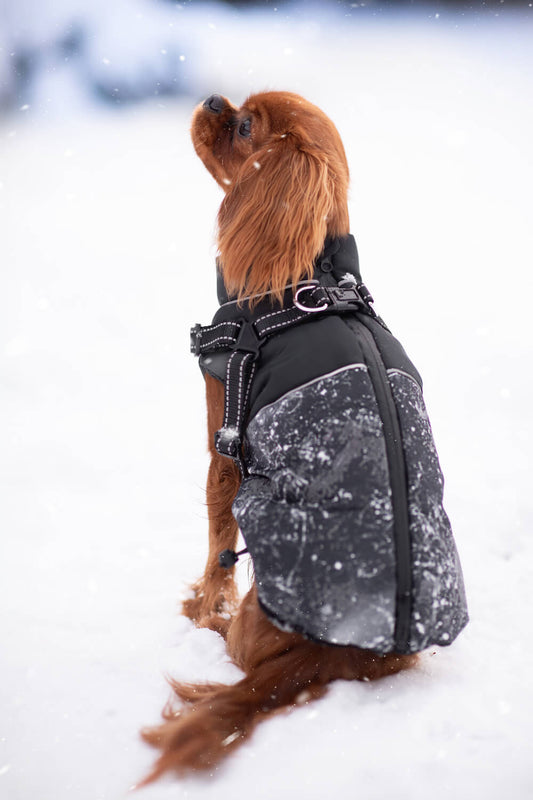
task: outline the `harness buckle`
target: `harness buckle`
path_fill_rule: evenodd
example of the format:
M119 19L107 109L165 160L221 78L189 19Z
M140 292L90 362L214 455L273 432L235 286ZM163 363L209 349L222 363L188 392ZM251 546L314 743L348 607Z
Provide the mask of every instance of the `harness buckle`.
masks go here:
M193 355L198 356L201 354L201 335L202 325L198 323L190 328L190 350Z
M315 313L327 311L335 312L342 311L354 311L354 306L359 307L365 305L363 297L355 286L326 286L306 285L297 290L294 296L294 305L300 310L310 313ZM313 307L303 304L300 299L300 295L306 291L315 292L315 301L317 295L322 304Z
M254 354L254 360L258 358L260 349L264 341L260 339L252 323L242 319L241 325L236 342L231 349Z
M353 310L353 305L364 305L364 300L357 288L355 286L345 287L338 286L336 287L324 287L327 294L336 310L342 309Z

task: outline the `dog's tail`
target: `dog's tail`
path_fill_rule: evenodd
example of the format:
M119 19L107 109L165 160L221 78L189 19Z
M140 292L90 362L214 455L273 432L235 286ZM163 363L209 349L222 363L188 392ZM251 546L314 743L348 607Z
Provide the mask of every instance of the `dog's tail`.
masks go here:
M293 704L304 689L308 688L308 697L318 697L325 689L306 681L303 676L292 673L294 662L291 654L280 657L277 663L266 663L260 666L251 674L234 685L191 685L171 683L175 694L185 703L185 707L174 715L169 707L164 713L165 722L158 727L143 731L144 740L161 749L162 753L146 781L151 782L170 769L182 773L192 770L209 770L240 745L250 734L257 723L277 709Z
M192 770L211 770L246 739L259 722L276 711L294 705L303 704L324 694L328 682L337 679L375 680L414 665L417 656L390 654L381 655L352 647L334 647L311 642L295 634L284 633L271 625L256 605L250 616L256 615L255 633L266 626L267 637L255 639L255 647L250 647L255 663L246 663L246 653L233 653L235 659L249 674L234 685L207 684L195 685L171 682L175 695L186 705L176 713L168 707L163 715L166 721L162 725L143 731L144 740L160 749L162 753L144 784L151 782L170 769L182 773ZM265 641L269 642L269 652L265 652Z

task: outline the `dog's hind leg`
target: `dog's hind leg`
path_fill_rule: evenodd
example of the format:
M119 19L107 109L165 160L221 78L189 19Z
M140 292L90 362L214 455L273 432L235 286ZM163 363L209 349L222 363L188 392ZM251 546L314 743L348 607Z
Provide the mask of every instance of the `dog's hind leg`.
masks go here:
M208 442L211 459L207 481L206 498L209 521L209 550L204 575L191 587L194 595L183 603L183 613L195 622L198 627L206 627L215 630L225 636L237 603L237 591L234 579L234 568L224 569L219 564L219 553L226 549L235 550L239 528L230 509L240 484L240 473L234 462L218 454L214 447L214 433L222 426L224 403L224 386L218 381L207 374L206 379L206 390L208 425Z

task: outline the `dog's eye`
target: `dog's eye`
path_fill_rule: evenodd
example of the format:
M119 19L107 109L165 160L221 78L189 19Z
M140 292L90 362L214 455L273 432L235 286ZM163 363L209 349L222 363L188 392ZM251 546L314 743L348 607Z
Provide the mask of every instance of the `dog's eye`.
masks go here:
M251 119L246 119L241 122L238 128L238 135L244 138L247 138L251 136Z

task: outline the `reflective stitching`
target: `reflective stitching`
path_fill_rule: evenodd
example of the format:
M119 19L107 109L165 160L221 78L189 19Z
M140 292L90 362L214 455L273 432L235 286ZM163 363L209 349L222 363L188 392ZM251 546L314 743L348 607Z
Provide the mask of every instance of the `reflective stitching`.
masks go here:
M247 408L248 404L248 400L250 395L252 383L253 383L253 378L255 373L256 365L254 361L248 380L248 384L246 392L246 395L244 399L244 408Z
M224 326L230 325L234 326L239 327L240 323L232 321L225 321L227 322L223 322L210 326L206 326L202 329L202 333L203 332L207 331L212 332L218 328Z
M288 322L284 321L267 327L262 330L262 334L274 329L284 327L289 324Z
M263 320L273 316L277 316L281 314L284 314L293 309L282 309L275 312L271 312L267 314L263 315L256 320L257 324Z
M237 426L240 430L243 407L241 403L242 392L244 380L244 368L247 362L252 354L246 354L242 360L240 364L239 373L239 381L237 403Z
M210 347L215 344L221 341L226 341L235 342L235 337L231 336L221 336L203 343L200 340L200 347Z
M238 351L234 351L230 357L227 364L226 373L226 385L229 389L230 376L231 366L233 359L236 355ZM227 392L225 392L225 410L223 427L227 427L228 425L230 399L226 397Z

